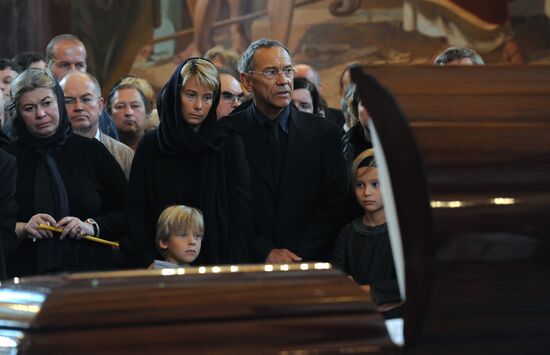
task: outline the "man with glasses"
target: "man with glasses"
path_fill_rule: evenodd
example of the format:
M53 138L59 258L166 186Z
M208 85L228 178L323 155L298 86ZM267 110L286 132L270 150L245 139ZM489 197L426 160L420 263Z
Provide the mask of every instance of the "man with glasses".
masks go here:
M252 94L253 100L240 106L229 117L243 140L250 168L252 192L252 204L255 215L255 238L250 244L256 261L270 263L294 263L302 261L324 261L329 260L335 238L345 220L339 216L339 207L346 194L347 184L347 174L341 149L338 129L335 125L312 114L298 111L291 103L293 87L294 69L289 50L282 44L273 40L261 39L252 43L242 55L239 67L241 82L244 89Z
M132 149L101 132L98 127L99 123L99 118L104 106L104 100L101 96L101 92L100 87L96 79L89 73L73 72L64 76L60 83L65 95L65 104L68 116L72 127L75 133L92 139L96 139L103 143L109 151L115 158L123 170L128 179L134 154Z
M220 78L221 97L216 112L217 118L218 120L228 115L244 101L244 94L241 85L233 71L225 67L220 67L218 70Z

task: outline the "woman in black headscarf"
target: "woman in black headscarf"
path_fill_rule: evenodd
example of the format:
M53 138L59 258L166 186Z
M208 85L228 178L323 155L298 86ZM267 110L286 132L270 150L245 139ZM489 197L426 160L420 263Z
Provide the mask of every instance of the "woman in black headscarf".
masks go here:
M214 65L207 60L200 58L191 58L179 65L159 95L157 105L160 121L158 129L145 135L138 146L132 166L128 199L129 241L122 246L134 259L135 265L146 266L160 257L154 243L155 228L159 215L168 206L182 204L198 208L203 212L205 223L205 233L200 254L194 264L220 264L248 262L248 239L250 235L252 219L249 203L250 197L250 183L247 163L241 138L233 133L226 121L216 121L216 108L220 98L219 76Z
M17 159L16 199L18 207L18 221L16 225L17 240L8 242L10 250L6 250L8 273L13 276L50 273L64 271L80 271L110 269L115 266L114 252L110 247L79 239L83 235L91 235L113 240L119 239L124 231L123 210L126 185L124 174L116 161L100 142L73 134L66 112L63 92L49 71L42 69L29 69L19 75L11 84L11 99L7 107L13 122L16 141L4 148ZM60 236L39 228L39 224L48 224L63 230Z

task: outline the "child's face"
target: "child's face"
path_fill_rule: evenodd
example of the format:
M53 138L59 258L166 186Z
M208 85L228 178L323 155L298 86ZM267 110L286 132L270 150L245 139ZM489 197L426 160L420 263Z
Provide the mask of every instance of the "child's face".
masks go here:
M355 182L355 193L357 200L361 206L366 212L373 213L383 211L383 204L379 181L378 179L377 168L373 167L362 167L357 170Z
M171 234L167 242L160 242L160 247L166 251L166 261L167 261L179 264L188 264L194 261L198 256L200 252L203 235L198 229L189 229L175 234Z

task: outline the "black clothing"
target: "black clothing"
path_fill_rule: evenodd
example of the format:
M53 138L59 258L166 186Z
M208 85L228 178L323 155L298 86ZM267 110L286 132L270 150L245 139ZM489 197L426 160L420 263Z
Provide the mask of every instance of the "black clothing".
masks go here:
M59 123L57 130L50 136L45 138L36 136L29 132L24 121L19 114L13 119L13 124L16 141L4 148L17 159L17 183L16 199L18 208L17 221L26 223L36 213L48 213L57 221L66 216L75 216L82 220L94 217L100 226L101 237L113 240L119 239L123 231L122 211L126 186L124 174L116 161L108 151L100 142L72 134L71 127L66 112L63 92L57 83L55 93L57 100ZM27 238L16 244L16 249L7 256L8 273L13 276L40 274L63 271L80 271L110 269L114 267L114 254L111 248L84 240L75 240L70 238L60 239L56 236L50 239L33 242Z
M116 161L104 146L98 141L71 134L64 145L52 155L56 162L67 194L69 208L68 215L75 216L82 220L93 218L98 222L102 239L119 240L125 230L121 212L123 208L127 184L124 174ZM39 274L60 271L78 271L111 269L115 267L114 254L111 248L88 241L66 238L60 241L56 235L52 239L38 240L35 244L29 239L25 239L19 243L18 250L8 256L8 270L12 276ZM35 175L41 158L33 149L19 142L15 142L5 149L17 158L17 185L16 200L19 208L17 221L26 222L34 215L45 211L37 209Z
M368 141L365 137L364 130L363 126L359 123L357 123L345 133L342 137L342 148L347 162L350 169L354 159L365 150L372 148L372 142Z
M250 180L241 139L233 133L231 127L224 121L217 122L215 113L221 90L216 90L210 111L197 132L187 124L182 116L180 93L182 80L180 71L185 63L181 63L159 95L157 106L160 118L159 129L145 135L138 146L132 165L127 211L129 220L129 240L122 246L138 266L147 266L155 259L161 259L154 242L157 219L167 206L181 204L198 208L204 215L205 231L200 254L194 264L220 264L245 262L249 261L247 241L251 232L252 219L250 207Z
M396 277L390 243L386 224L371 227L363 224L362 218L357 218L347 225L341 230L334 246L333 259L333 266L340 269L352 277L359 284L371 284L375 283Z
M334 247L332 263L334 267L353 277L354 281L362 285L367 284L371 285L375 303L379 304L398 301L400 300L392 251L386 224L371 227L363 224L362 217L353 220L341 230Z
M334 108L330 108L328 107L324 109L325 114L325 118L331 122L332 122L337 125L338 128L342 131L343 131L343 127L345 123L346 123L344 114L342 110Z
M114 122L110 116L106 111L107 110L102 110L100 114L99 121L99 128L102 133L106 134L112 138L118 141L120 141L119 135L118 131Z
M282 154L280 182L273 178L273 157L270 146L264 142L262 128L254 114L255 108L253 103L242 105L231 114L228 121L232 123L243 139L251 176L253 209L255 214L255 238L252 243L255 261L264 262L271 250L275 248L286 248L300 256L305 260L328 260L338 230L343 225L340 205L346 190L346 176L344 159L340 147L340 139L336 126L311 114L299 111L291 104L286 149Z
M1 149L0 150L0 280L6 279L7 275L5 261L5 252L10 249L10 245L16 244L15 226L16 220L17 208L15 200L16 180L17 171L15 158Z
M7 145L11 143L11 139L0 129L0 148L3 148Z

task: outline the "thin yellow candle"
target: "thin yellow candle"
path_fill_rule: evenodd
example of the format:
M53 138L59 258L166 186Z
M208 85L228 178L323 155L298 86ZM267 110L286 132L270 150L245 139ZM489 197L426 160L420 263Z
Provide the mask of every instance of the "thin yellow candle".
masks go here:
M110 246L119 248L119 243L103 239L89 235L85 235L80 238L82 238L91 241ZM61 233L64 229L44 224L39 224L38 226L40 229L52 231Z

